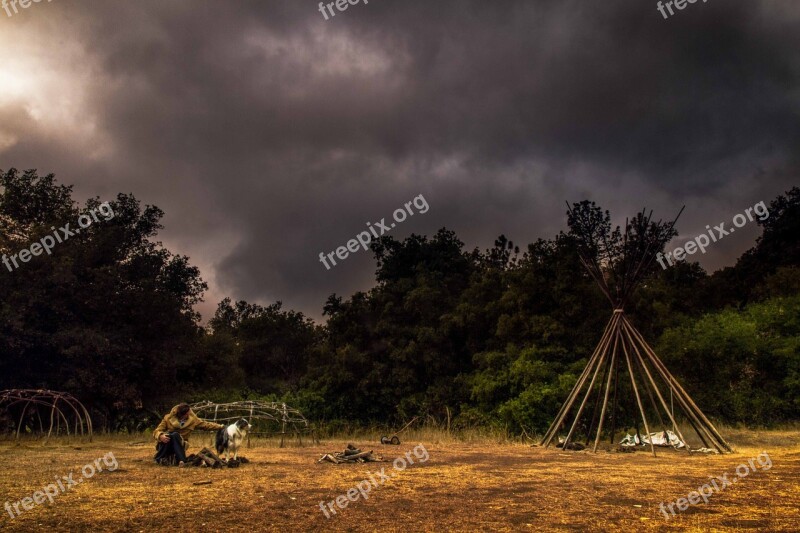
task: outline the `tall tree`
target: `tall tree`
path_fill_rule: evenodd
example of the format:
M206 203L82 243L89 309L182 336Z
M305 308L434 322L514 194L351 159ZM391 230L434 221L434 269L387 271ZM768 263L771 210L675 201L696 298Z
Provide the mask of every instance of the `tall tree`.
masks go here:
M0 271L0 350L5 355L0 360L0 387L45 387L69 391L84 400L107 421L115 410L141 404L145 398L152 401L177 397L184 383L184 372L191 364L201 332L193 305L199 301L206 286L187 257L174 255L151 239L157 235L163 211L151 205L142 209L134 196L122 194L101 208L100 199L91 199L82 207L71 199L71 187L57 184L52 174L40 178L34 169L19 173L15 168L0 174L0 254L17 255L63 227L74 233L54 244L49 254L42 253L10 272L6 267ZM86 228L77 228L79 215L89 216L94 209L96 219Z

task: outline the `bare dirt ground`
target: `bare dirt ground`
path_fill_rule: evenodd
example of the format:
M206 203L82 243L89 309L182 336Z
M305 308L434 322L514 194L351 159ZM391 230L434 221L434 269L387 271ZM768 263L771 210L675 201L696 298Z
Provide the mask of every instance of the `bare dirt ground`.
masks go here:
M227 531L604 531L620 529L654 531L800 531L800 431L766 432L741 431L729 436L738 453L727 455L691 455L667 450L654 459L649 453L570 452L519 445L422 441L430 458L398 472L391 461L413 450L420 441L406 438L400 446L385 446L364 441L353 441L363 449L372 449L390 462L350 465L316 464L321 454L344 449L347 441L325 441L320 445L302 448L255 447L243 452L252 462L235 469L161 467L152 463L152 443L131 445L119 438L97 438L91 443L0 443L4 466L0 472L0 504L16 502L71 472L77 482L83 466L112 451L119 465L116 471L98 473L56 496L53 503L42 503L12 519L7 510L0 515L0 529L11 531ZM736 479L736 467L767 451L773 466L767 469L754 462L757 470L667 521L658 507L684 497L716 475ZM370 491L368 501L360 498L327 519L319 508L320 501L331 501L381 469L394 477ZM197 435L191 439L195 452L205 441Z

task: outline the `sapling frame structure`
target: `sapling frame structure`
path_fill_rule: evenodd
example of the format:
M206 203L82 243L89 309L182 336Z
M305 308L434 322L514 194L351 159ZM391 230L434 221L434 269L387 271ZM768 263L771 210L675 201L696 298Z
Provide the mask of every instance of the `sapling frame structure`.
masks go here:
M576 431L591 397L595 399L592 415L586 427L586 446L594 433L593 452L597 450L608 411L609 399L612 398L610 439L614 436L620 378L627 374L653 455L656 455L646 409L647 399L662 429L667 430L666 418L682 442L686 442L675 417L675 402L706 448L715 448L720 454L732 449L655 353L625 314L624 307L637 287L647 275L656 256L676 233L673 226L684 209L671 223L652 222L652 210L648 215L645 210L626 223L624 235L618 228L611 232L610 217L592 203L584 202L567 208L571 236L576 240L579 259L613 307L613 313L589 361L540 444L548 447L563 426L567 433L561 446L566 450L578 435ZM662 390L669 392L669 405Z
M33 421L38 420L39 431L49 439L55 428L55 435L59 435L64 431L67 436L74 435L88 438L91 443L93 434L91 418L88 411L82 403L69 393L38 389L10 389L0 391L0 412L4 412L13 423L16 419L15 434L15 439L19 440L20 432L25 425L26 417Z
M300 411L280 402L271 402L254 400L225 403L216 403L208 401L191 404L192 409L199 417L223 424L231 424L242 418L246 418L254 428L248 433L248 448L250 436L267 436L281 434L280 446L283 447L287 432L296 435L300 444L302 445L302 434L309 434L314 442L318 442L314 429ZM275 431L268 431L266 426L273 424L280 428Z

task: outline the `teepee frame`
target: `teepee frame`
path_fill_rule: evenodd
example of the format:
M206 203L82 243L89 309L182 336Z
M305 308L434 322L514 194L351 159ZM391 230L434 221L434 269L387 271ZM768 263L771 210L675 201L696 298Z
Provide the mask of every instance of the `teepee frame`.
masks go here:
M594 433L593 453L597 451L613 390L610 439L614 439L620 370L628 375L631 387L650 445L651 452L656 456L642 393L647 395L660 425L666 430L663 412L681 441L686 442L675 417L674 400L706 448L715 448L720 454L732 449L624 314L624 305L646 274L656 256L675 233L674 226L683 209L671 224L653 223L644 210L631 221L626 220L624 237L616 231L617 245L609 244L607 237L609 225L604 233L602 226L608 223L608 217L592 218L587 210L580 211L580 203L573 209L568 205L570 224L578 243L578 255L582 263L613 307L613 313L593 354L540 444L548 448L561 428L569 429L561 445L566 451L570 443L575 441L580 420L591 397L595 394L595 405L586 433L586 446ZM580 397L574 417L567 419ZM668 391L670 404L667 399L662 390ZM567 426L563 425L569 420L573 421ZM688 442L684 448L689 452Z

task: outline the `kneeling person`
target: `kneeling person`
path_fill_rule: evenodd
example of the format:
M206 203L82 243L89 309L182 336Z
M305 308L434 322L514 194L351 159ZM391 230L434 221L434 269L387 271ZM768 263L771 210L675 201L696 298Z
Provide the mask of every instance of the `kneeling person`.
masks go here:
M186 460L186 448L188 444L188 435L196 429L214 431L224 428L223 425L202 420L193 412L188 404L182 403L173 408L163 419L154 432L154 436L158 441L156 447L157 452L154 458L156 463L162 464L174 458L178 461L179 466L183 466Z

